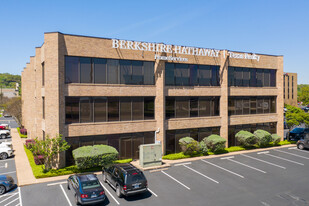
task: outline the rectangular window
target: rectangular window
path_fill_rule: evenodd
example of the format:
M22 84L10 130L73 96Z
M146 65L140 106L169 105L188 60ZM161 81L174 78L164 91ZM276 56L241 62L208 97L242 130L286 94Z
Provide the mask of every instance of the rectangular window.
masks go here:
M243 68L243 86L245 87L249 87L250 85L250 72L249 68Z
M250 114L250 102L249 98L244 98L243 101L243 113L244 115L249 114Z
M270 87L270 70L266 69L264 69L264 82L263 86L266 87Z
M45 119L45 97L42 97L42 118Z
M144 116L144 102L143 98L137 97L133 98L132 99L132 120L143 120Z
M292 76L292 99L294 99L294 76Z
M243 86L243 68L241 68L237 67L236 69L235 67L235 86Z
M118 75L119 73L118 69L119 71L119 60L112 59L108 59L107 62L107 83L110 84L119 84L118 77L119 79Z
M190 79L189 85L194 86L198 85L198 65L189 65Z
M211 70L212 76L211 81L212 79L212 84L210 85L215 86L219 86L219 67L217 66L211 66Z
M167 130L166 133L166 154L176 153L175 152L175 130Z
M79 98L77 97L66 97L65 100L65 106L66 118L66 122L67 124L74 123L79 123Z
M44 87L45 83L45 66L43 61L42 66L42 87Z
M256 69L252 69L254 68L250 69L250 87L256 87L257 86L256 82L257 80L256 73Z
M131 111L132 113L132 107L131 98L120 98L120 121L130 121L132 118Z
M276 97L271 97L271 111L269 112L273 113L276 113Z
M220 114L220 97L213 97L212 105L213 105L212 107L214 111L214 115L213 113L214 116L219 116Z
M79 58L77 57L72 57L66 56L65 59L65 82L68 83L79 83Z
M191 97L190 100L190 117L198 117L198 98L196 97Z
M107 83L106 78L106 70L107 72L106 65L106 59L101 59L95 58L94 60L93 58L94 72L94 83L101 84L105 84Z
M145 97L144 100L144 119L146 120L150 119L154 119L154 98L152 97Z
M229 98L228 101L228 113L229 117L230 115L234 115L235 113L235 99L233 98Z
M120 67L120 83L123 84L132 84L132 65L131 61L127 60L121 60L119 61Z
M95 98L94 105L94 121L97 122L103 122L107 121L107 98L105 97L97 97L99 98Z
M166 97L166 119L175 118L175 98L173 97Z
M81 123L88 122L93 122L93 104L90 98L88 97L81 97L80 100L80 121Z
M235 114L238 115L242 115L243 113L243 102L241 98L235 98Z
M228 86L235 86L234 83L234 67L228 67Z
M144 84L147 85L154 85L154 62L150 62L144 61L143 65L144 71Z
M176 97L176 118L185 118L189 117L190 113L189 107L189 103L188 98L184 97Z
M174 70L175 64L171 63L165 63L165 84L167 85L171 85L171 86L175 85L175 68Z
M265 96L263 103L263 112L266 113L270 113L270 107L271 103L270 102L270 98L266 97Z
M250 114L256 114L257 108L256 106L257 102L256 98L250 98Z
M188 86L189 84L189 74L188 65L186 64L176 64L175 73L175 80L176 86Z
M211 116L211 103L210 98L206 97L200 97L199 100L199 113L200 117L207 116Z
M119 98L115 97L112 97L108 98L108 121L119 121Z
M143 85L144 83L143 76L144 78L143 69L143 62L141 61L132 61L132 84L137 85Z
M263 73L264 75L263 69L257 69L256 73L257 81L256 83L257 87L263 87L264 83L263 84L264 77Z
M199 65L198 71L199 79L199 85L202 86L211 86L211 71L210 66L206 65Z
M93 83L93 75L91 63L91 58L80 58L80 83Z
M271 71L270 69L270 86L272 87L276 87L276 70L272 69Z
M263 112L263 98L259 97L258 99L257 97L257 114L262 114Z

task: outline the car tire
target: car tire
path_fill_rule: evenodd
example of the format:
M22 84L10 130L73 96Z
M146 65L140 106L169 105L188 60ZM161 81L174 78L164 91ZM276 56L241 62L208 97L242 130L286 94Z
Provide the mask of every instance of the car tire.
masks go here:
M6 191L6 190L5 186L1 185L0 186L0 195L4 194Z
M0 154L0 159L3 160L7 159L8 158L8 154L5 152L4 152Z
M106 183L107 181L105 171L102 176L103 182Z
M304 144L301 144L301 143L297 145L297 148L301 150L305 149L304 148Z
M6 137L5 133L4 135L3 133L1 136L1 139L5 139Z
M75 195L75 201L76 205L81 205L76 194Z
M121 190L120 186L118 184L116 187L116 194L120 199L122 197Z

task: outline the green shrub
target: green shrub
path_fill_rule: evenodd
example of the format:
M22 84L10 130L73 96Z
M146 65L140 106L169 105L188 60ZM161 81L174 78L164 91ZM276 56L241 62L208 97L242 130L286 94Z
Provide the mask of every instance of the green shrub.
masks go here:
M162 157L162 159L173 160L188 158L194 157L203 156L203 154L195 152L194 153L190 155L186 155L182 152L179 153L169 154Z
M273 144L276 145L280 142L281 138L280 136L276 134L273 134L271 135Z
M269 144L272 140L272 137L270 133L264 130L256 130L254 133L255 137L256 136L258 140L258 145L261 147L269 145Z
M197 141L190 137L183 137L185 138L181 138L179 141L180 146L183 153L186 154L190 155L194 153L195 152L199 152L200 146L199 148L199 143Z
M112 163L118 164L123 163L129 163L133 161L132 159L125 159L121 160L116 160Z
M118 153L116 149L110 146L104 145L96 145L92 146L84 146L73 150L73 155L75 162L76 165L78 169L83 169L95 167L101 166L100 167L108 165L113 163L113 161L117 160Z
M27 134L21 134L20 131L20 127L17 127L17 131L18 131L20 137L23 138L27 138Z
M210 136L203 139L203 140L205 143L208 149L209 148L212 152L216 152L220 150L224 150L226 141L227 140L218 135L210 135Z
M199 150L201 154L206 155L208 154L208 149L206 143L203 141L202 140L199 144Z
M238 132L235 136L237 140L240 144L241 145L246 147L251 146L252 146L257 143L257 137L253 134L252 133L247 131L242 130Z

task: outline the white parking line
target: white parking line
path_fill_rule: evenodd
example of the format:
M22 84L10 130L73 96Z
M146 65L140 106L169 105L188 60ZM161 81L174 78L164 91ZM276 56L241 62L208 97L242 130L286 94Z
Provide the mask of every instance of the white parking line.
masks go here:
M59 185L62 190L63 193L66 199L70 206L72 206L72 205L64 189L61 184Z
M148 188L148 192L149 191L156 197L158 197L158 195Z
M0 162L13 161L15 159L7 159L5 160L0 160Z
M214 164L205 160L200 160L202 161L209 164L221 169L235 175L239 177L243 178L245 177L241 175L231 171L220 166Z
M235 163L239 164L252 169L263 173L267 173L264 171L259 169L246 164L242 163L238 161L233 160L232 158L230 158L226 159Z
M275 158L284 160L292 163L304 166L304 165L305 164L301 163L294 161L284 158L273 155L266 153L261 153L259 154L264 154Z
M173 177L163 171L161 171L161 172L175 181L187 189L190 190L190 188L179 181Z
M67 181L61 181L63 182L59 182L47 184L47 186L51 186L61 184L67 183Z
M0 175L8 174L15 173L16 173L16 171L12 171L12 172L1 173Z
M191 168L186 165L182 165L185 167L197 173L198 174L199 174L204 177L218 184L219 184L219 182L203 174L198 171Z
M283 169L287 169L284 167L279 165L266 161L253 157L243 154L239 154L241 155L255 160L266 163L270 165L272 165Z
M309 154L309 151L305 150L301 150L295 147L296 148L290 148L288 149L293 149L297 151L302 152Z
M173 166L181 166L191 164L191 162L185 162L187 163L182 163L176 164Z
M19 205L22 206L22 201L21 194L21 190L19 186L18 188L19 194L19 198L20 200Z
M309 158L307 157L306 157L299 155L287 152L280 150L276 150L275 148L275 152L276 151L288 154L294 156L298 157L309 160Z
M14 194L18 194L18 192L14 193L8 193L0 196L0 198L7 196L10 196Z
M107 190L107 188L103 185L101 181L100 182L100 183L104 189L106 191L107 191L107 193L111 196L118 205L120 205L120 204L117 200L109 191L110 190Z
M5 201L18 194L19 193L14 193L14 194L5 199L0 202L1 203Z
M8 203L3 206L7 206L13 202L14 202L20 198L17 198Z
M297 147L292 147L288 148L289 150L292 149L297 149Z

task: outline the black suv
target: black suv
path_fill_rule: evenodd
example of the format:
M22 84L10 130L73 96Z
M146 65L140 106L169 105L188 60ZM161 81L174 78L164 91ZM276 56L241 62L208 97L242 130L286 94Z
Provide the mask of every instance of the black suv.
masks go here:
M297 148L302 150L306 148L308 148L309 150L309 134L307 134L304 139L301 139L297 141Z
M286 134L286 139L290 141L297 141L304 138L306 135L307 134L309 133L309 128L294 128L294 129Z
M109 167L105 168L102 169L103 181L108 183L111 187L115 189L116 191L117 196L120 197L123 195L127 196L140 193L147 192L147 181L142 171L141 171L132 165L128 163L124 164L116 164Z

